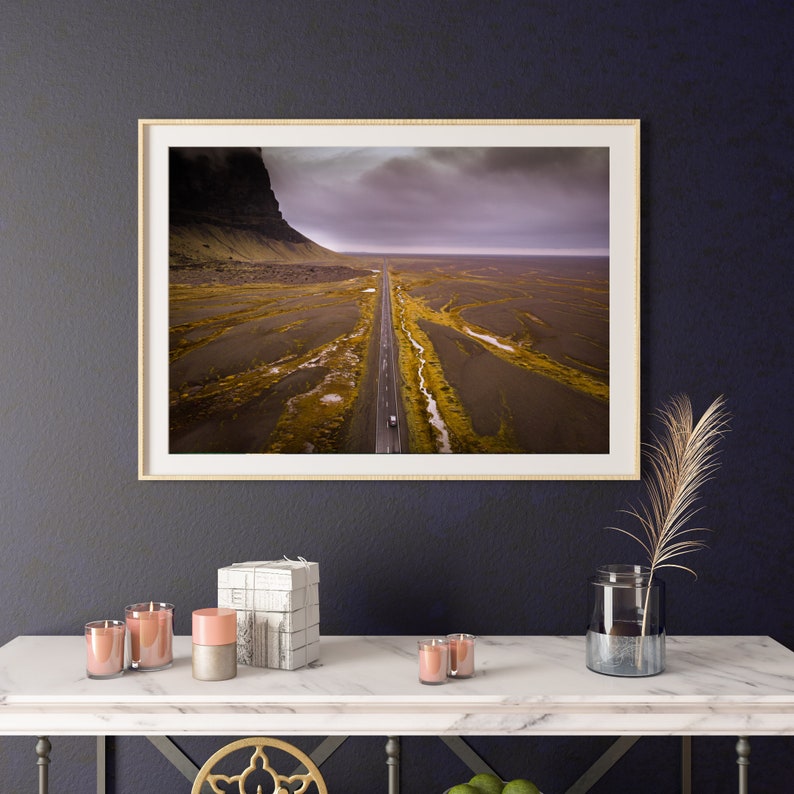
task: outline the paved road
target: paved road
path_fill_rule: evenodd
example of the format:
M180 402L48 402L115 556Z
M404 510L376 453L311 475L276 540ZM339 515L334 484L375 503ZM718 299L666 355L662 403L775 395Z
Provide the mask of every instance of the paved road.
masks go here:
M391 454L402 452L400 434L404 418L400 406L398 384L398 373L396 365L397 344L392 323L391 294L387 259L384 257L382 273L382 297L379 354L379 364L377 404L376 453ZM391 422L396 418L396 425Z

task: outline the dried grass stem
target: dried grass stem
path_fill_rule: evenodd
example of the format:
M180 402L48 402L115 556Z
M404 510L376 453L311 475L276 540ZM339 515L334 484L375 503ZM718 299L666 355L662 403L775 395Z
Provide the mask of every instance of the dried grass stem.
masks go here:
M622 511L639 521L642 531L636 532L616 527L610 527L636 540L647 552L650 569L641 634L646 635L649 597L654 574L658 568L673 567L683 569L696 577L695 571L677 561L679 557L706 547L701 537L691 537L709 529L688 526L702 508L698 505L700 488L710 480L718 467L717 450L719 442L728 430L730 417L726 410L724 397L718 397L695 425L690 400L683 394L672 398L658 412L663 428L645 447L649 473L646 483L647 502Z

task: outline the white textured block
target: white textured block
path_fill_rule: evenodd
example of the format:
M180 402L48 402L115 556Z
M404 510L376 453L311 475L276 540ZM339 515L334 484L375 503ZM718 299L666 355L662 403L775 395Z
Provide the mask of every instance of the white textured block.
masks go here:
M267 653L268 621L259 614L249 611L237 611L237 660L239 664L260 667L267 667Z
M235 564L218 569L218 586L222 587L261 590L295 590L319 583L319 563L283 560L253 561Z
M218 606L236 609L238 614L238 663L262 667L295 669L319 658L319 564L300 561L275 560L240 563L218 569ZM315 655L305 649L313 644L317 646Z
M241 588L227 588L219 586L218 591L218 606L230 607L240 610L249 610L271 612L291 612L308 607L319 605L319 593L318 584L313 586L293 591L273 590L253 590Z
M299 631L305 629L309 626L319 623L319 604L314 604L304 609L300 609L290 612L266 612L262 613L267 620L270 628L278 632L285 632L289 633Z
M277 667L281 669L294 670L302 667L310 663L319 659L320 655L319 651L320 645L318 640L318 642L307 645L297 649L280 649L277 664L268 664L269 667Z
M318 650L320 637L319 626L315 624L306 629L293 632L279 632L270 624L268 628L267 639L267 666L271 668L292 669L301 666L301 651L308 646L316 646ZM319 657L315 655L307 660L312 662Z
M296 651L306 646L306 630L289 633L274 631L269 627L267 637L267 655L269 667L279 667L278 663L281 656L282 652Z

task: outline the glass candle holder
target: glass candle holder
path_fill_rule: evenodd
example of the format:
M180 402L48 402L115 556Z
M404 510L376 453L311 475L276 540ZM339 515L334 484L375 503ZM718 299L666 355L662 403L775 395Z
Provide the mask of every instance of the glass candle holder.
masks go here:
M115 620L98 620L85 624L84 631L86 646L86 673L88 678L97 679L105 679L114 678L122 675L124 668L125 638L125 623Z
M433 685L444 684L447 679L449 668L449 641L445 638L432 638L418 641L419 675L419 681L424 684Z
M174 604L161 602L145 602L126 606L125 613L127 630L130 636L131 669L141 671L154 671L166 669L173 664L173 626Z
M449 677L460 679L472 678L475 674L474 652L476 636L469 634L463 633L447 634L449 642Z
M593 671L614 676L648 676L660 673L665 669L665 584L656 574L651 578L649 568L637 565L607 565L597 569L596 575L589 579L588 598L589 624L586 639L586 666Z

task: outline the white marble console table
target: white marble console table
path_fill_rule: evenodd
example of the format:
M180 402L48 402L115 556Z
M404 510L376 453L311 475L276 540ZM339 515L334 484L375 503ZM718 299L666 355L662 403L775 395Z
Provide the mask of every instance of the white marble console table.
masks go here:
M200 682L191 678L190 637L175 637L175 660L172 669L151 673L126 672L121 678L101 681L86 679L83 637L21 636L0 648L0 734L49 737L60 735L384 735L503 735L507 736L556 735L794 735L794 653L767 637L670 637L667 642L667 670L659 677L631 679L602 676L585 669L584 637L508 636L480 638L476 649L477 677L432 688L417 681L416 637L322 636L320 663L294 672L240 667L236 678L226 682ZM747 754L739 753L740 777L746 779Z

